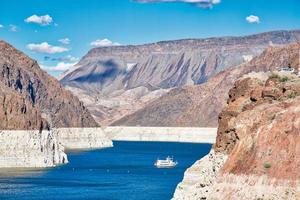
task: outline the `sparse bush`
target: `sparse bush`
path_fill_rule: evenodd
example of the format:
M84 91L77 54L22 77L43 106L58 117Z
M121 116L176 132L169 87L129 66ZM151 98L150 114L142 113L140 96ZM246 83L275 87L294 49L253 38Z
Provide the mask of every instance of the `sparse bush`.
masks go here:
M268 169L271 168L271 163L266 162L265 164L264 162L264 168Z
M279 75L273 72L269 77L270 78L276 78L276 79L280 78Z
M296 97L296 95L293 91L292 93L288 94L288 98L292 99Z
M282 77L278 80L281 82L285 82L289 80L289 78L285 76L283 77Z

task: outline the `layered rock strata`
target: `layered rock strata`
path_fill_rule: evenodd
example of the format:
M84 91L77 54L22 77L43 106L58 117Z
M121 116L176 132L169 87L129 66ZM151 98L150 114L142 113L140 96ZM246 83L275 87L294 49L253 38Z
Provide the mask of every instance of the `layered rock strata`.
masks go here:
M299 66L299 61L300 43L293 44L282 46L273 46L268 48L260 55L254 58L249 62L228 69L219 73L211 78L205 83L200 85L189 86L174 89L161 97L149 103L141 109L114 122L113 125L120 126L132 126L136 125L143 126L170 126L193 127L218 127L218 116L226 104L229 90L234 86L235 81L244 75L253 72L261 72L274 71L278 70L282 67L287 67L289 64L297 70Z
M223 83L215 88L208 88L208 93L200 92L204 89L194 87L181 89L182 87L201 84L205 83L220 72L230 68L250 61L269 47L289 44L300 41L300 30L293 31L276 31L241 37L227 37L200 39L192 39L158 42L153 44L104 47L94 48L87 53L74 68L67 71L60 79L61 83L71 89L78 97L84 101L99 123L104 125L129 126L176 126L183 127L193 126L206 127L217 126L217 116L223 107L219 106L225 103L223 96L219 97L221 89L226 95L236 79L227 83ZM179 88L178 91L172 91L165 98L161 98L152 103L152 101L160 97L152 91ZM142 93L136 91L137 87L149 90L142 95L154 94L154 96L147 101L139 95ZM133 101L128 101L128 94L136 96ZM92 104L85 101L87 96L91 96ZM195 112L201 108L203 112ZM192 96L198 94L198 99ZM165 118L167 114L169 121ZM217 79L217 83L222 81ZM174 95L175 100L171 100Z
M30 131L24 130L18 130L13 131L0 131L0 168L32 168L53 167L62 164L68 163L67 155L64 152L64 148L58 141L52 131L47 131L45 130L41 132L34 130Z
M213 148L215 153L222 154L228 157L225 163L221 166L211 184L204 195L201 191L201 187L196 187L206 179L200 172L205 166L209 166L214 163L206 157L201 160L202 166L195 164L194 166L198 171L197 176L200 177L197 181L193 182L191 186L187 186L191 178L185 178L182 183L178 186L174 197L178 199L183 199L180 197L188 197L185 199L243 199L247 200L262 199L298 199L300 195L300 175L299 171L300 161L300 149L298 148L300 144L300 117L299 113L300 107L300 78L295 75L287 73L264 73L256 74L252 73L237 81L229 93L228 104L219 115L219 124L216 142ZM190 187L196 195L191 196Z

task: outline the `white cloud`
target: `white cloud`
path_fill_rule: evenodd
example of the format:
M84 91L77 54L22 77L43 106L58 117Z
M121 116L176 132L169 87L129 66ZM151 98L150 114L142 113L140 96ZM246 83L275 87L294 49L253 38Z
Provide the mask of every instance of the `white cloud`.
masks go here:
M258 23L256 24L260 23L260 18L259 17L254 15L249 15L251 16L246 17L246 20L250 23Z
M71 63L60 62L55 66L50 66L40 65L42 69L43 69L49 72L62 72L67 70L74 66L76 63L77 62Z
M9 30L13 32L17 32L17 26L12 24L9 25Z
M38 24L42 26L50 25L53 21L52 17L51 16L47 14L48 15L39 16L34 14L34 15L31 16L25 19L24 21L28 23L34 23Z
M5 27L1 24L0 23L0 28L4 28Z
M71 40L68 38L64 38L57 40L63 44L70 44Z
M104 38L106 39L98 39L90 43L91 46L98 47L102 47L115 46L119 46L122 44L115 42L113 42L108 39Z
M193 4L199 7L204 8L212 8L213 6L213 5L221 3L221 0L135 0L136 2L145 3L152 3L169 2L179 2Z
M32 43L27 45L27 48L31 50L32 51L40 53L43 53L52 54L65 52L70 50L68 49L63 47L57 46L53 46L47 43L48 42L44 42L40 44L34 44Z

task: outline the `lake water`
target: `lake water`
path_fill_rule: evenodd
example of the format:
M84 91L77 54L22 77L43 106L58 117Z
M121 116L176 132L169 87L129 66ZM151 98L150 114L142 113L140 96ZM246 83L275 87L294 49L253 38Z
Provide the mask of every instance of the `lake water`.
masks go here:
M206 144L172 143L152 142L114 142L114 148L100 150L81 152L69 152L68 156L70 163L66 165L55 168L45 170L25 171L18 173L12 171L0 172L0 200L80 200L117 200L121 199L130 200L167 200L171 198L177 185L183 178L184 171L196 161L208 153L212 145ZM169 169L158 169L153 166L154 161L158 158L164 158L169 155L179 162L177 167Z

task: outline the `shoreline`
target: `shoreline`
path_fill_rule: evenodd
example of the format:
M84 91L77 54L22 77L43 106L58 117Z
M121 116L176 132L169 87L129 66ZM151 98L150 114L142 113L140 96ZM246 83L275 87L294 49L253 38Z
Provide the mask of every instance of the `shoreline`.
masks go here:
M44 131L32 130L0 130L0 168L41 168L54 167L58 165L68 163L68 158L64 151L64 147L60 143L55 135L52 131L42 130Z
M20 130L0 131L0 139L2 146L0 149L0 155L1 159L0 168L44 168L53 167L68 162L67 156L68 152L81 151L87 151L106 148L113 147L113 141L144 142L167 142L190 143L196 143L211 144L215 143L217 128L205 128L183 127L125 127L118 126L114 127L84 128L61 128L53 129L50 131L42 131L41 136L38 130Z
M102 128L57 128L49 131L45 130L41 131L37 130L0 130L0 169L28 169L49 168L68 163L68 160L66 152L73 151L83 151L106 148L113 147L112 141L107 137Z
M216 138L217 132L217 128L192 127L140 127L112 126L109 126L102 129L110 140L115 141L119 141L152 142L170 142L191 143L199 143L214 144Z

